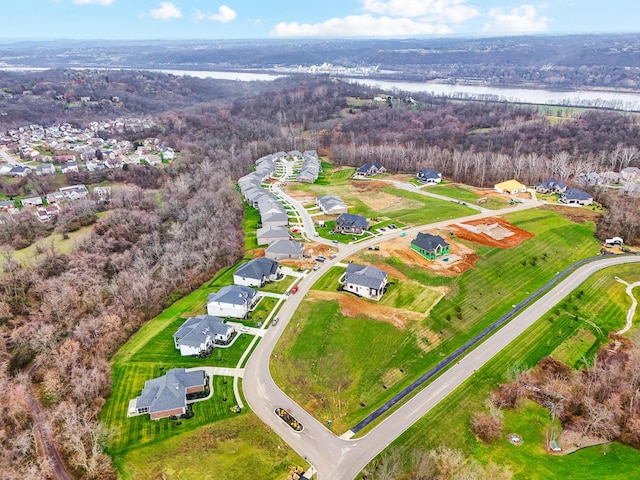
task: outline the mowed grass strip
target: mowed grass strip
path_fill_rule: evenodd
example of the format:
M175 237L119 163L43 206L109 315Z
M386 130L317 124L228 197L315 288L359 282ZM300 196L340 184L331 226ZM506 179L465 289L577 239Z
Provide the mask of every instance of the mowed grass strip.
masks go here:
M179 480L204 479L209 480L230 480L256 478L267 480L286 480L290 465L305 466L305 462L299 456L253 413L249 413L219 421L214 424L198 428L159 442L127 451L117 460L122 480L156 480L160 478Z
M640 458L640 451L620 444L612 444L608 454L603 457L601 446L585 449L568 456L554 457L542 453L541 436L549 422L549 412L534 405L535 420L530 419L531 408L525 408L522 412L505 410L505 433L517 433L524 436L524 444L518 448L499 440L498 445L483 445L471 432L470 423L474 412L486 410L484 401L499 383L511 380L511 372L532 367L543 357L558 351L564 344L573 342L576 331L587 330L597 338L587 355L592 355L608 341L608 333L623 327L624 317L610 318L606 312L625 311L631 301L619 295L619 289L624 293L624 285L615 286L615 275L633 282L640 274L636 265L622 265L599 271L555 307L560 308L570 299L580 307L590 310L590 318L597 319L601 332L592 327L586 327L567 315L556 316L554 308L483 367L444 400L437 405L394 442L390 446L401 448L409 459L409 453L416 449L433 449L442 444L459 449L485 463L490 461L509 466L519 480L545 480L549 478L583 478L587 479L606 478L622 479L636 468Z
M330 309L331 302L320 304L310 301L303 302L295 317L297 321L287 328L276 350L280 359L272 364L272 371L277 383L298 402L315 412L319 420L324 422L331 415L336 432L343 427L349 428L390 398L490 324L573 262L597 253L598 247L593 235L595 225L573 223L553 211L521 211L507 219L521 228L525 226L537 235L511 250L481 247L484 257L476 263L475 268L458 277L438 277L414 266L393 265L412 280L425 286L447 285L451 290L432 310L420 327L433 334L426 352L421 346L415 329L402 331L388 324L361 316L354 318L343 318L336 302ZM336 267L320 278L314 289L331 291L337 288L337 280L344 270ZM411 286L406 297L390 287L387 298L380 303L407 309L412 300ZM405 376L386 388L382 379L390 370L400 369ZM379 260L376 256L366 251L365 256ZM565 322L576 323L568 316ZM310 345L319 342L319 347Z

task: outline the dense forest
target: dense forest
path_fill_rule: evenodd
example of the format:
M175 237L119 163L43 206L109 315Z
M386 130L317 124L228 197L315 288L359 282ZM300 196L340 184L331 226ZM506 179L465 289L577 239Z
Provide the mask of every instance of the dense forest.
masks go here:
M108 214L93 219L92 234L66 255L44 245L42 259L25 266L6 251L0 276L0 390L2 398L13 399L0 405L0 461L5 479L46 478L47 463L34 444L35 428L28 401L32 384L47 412L50 427L75 474L83 478L115 478L115 469L100 447L107 433L98 422L98 415L110 390L110 357L137 329L175 299L201 284L218 270L237 261L243 254L243 235L240 226L244 211L234 180L250 171L255 158L280 150L315 149L339 165L358 165L368 161L381 161L391 172L411 172L426 166L441 169L446 177L482 186L514 176L528 183L554 175L576 184L582 172L638 165L640 142L636 117L610 113L587 113L553 122L535 110L496 104L456 103L416 96L417 105L396 101L390 107L365 101L362 107L350 107L350 98L371 99L376 92L363 87L321 78L291 78L272 83L244 84L130 72L103 73L55 71L5 76L5 85L14 93L1 100L3 128L14 127L22 122L88 121L113 115L153 115L158 127L153 133L182 154L179 160L149 175L145 166L116 173L126 186L114 192ZM621 227L631 238L638 237L640 200L591 187L607 207L602 234ZM109 101L104 110L89 105L69 107L79 95ZM24 103L24 97L40 96L41 102ZM128 132L131 139L149 132Z

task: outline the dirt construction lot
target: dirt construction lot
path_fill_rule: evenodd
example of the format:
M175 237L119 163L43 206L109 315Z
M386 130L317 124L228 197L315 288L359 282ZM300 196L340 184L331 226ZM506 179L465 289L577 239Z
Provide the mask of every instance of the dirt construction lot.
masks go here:
M395 258L406 265L419 266L427 269L437 274L448 276L453 276L458 275L471 268L479 257L472 249L450 238L447 232L437 230L428 232L443 237L450 245L450 253L446 262L441 260L433 261L428 260L410 248L411 241L416 237L410 236L396 238L379 244L380 251L366 252L371 253L378 254L383 257L391 258ZM383 268L388 271L389 267L386 264ZM402 278L402 274L398 273L397 277Z
M453 224L448 227L450 231L454 232L457 237L477 243L494 247L507 249L516 247L529 238L533 237L532 233L522 230L499 217L491 217L461 224Z

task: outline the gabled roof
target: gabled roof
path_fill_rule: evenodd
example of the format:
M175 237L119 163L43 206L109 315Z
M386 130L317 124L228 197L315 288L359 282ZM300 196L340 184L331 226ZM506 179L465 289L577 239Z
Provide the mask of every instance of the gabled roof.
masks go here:
M251 303L253 299L257 294L255 290L247 286L235 285L222 287L218 292L209 294L207 298L208 302L218 302L233 305L243 305L247 303Z
M267 253L282 254L301 255L304 249L304 245L300 242L298 242L287 240L277 240L269 245L269 246L266 250Z
M186 390L191 387L203 385L206 377L204 370L197 370L188 372L183 368L176 368L166 372L165 376L146 381L144 387L140 396L136 398L136 408L148 407L151 414L159 412L186 407Z
M507 181L496 184L496 188L498 188L502 190L509 191L519 190L525 188L526 186L517 181L512 179Z
M379 169L383 168L383 165L371 162L367 162L359 168L358 167L357 173L362 173L366 172L372 167L374 167L379 170Z
M231 327L225 324L221 318L209 315L201 315L187 319L173 336L177 339L179 344L189 346L198 347L206 342L207 338L213 338L216 334L224 335L228 334Z
M566 191L561 195L568 200L588 200L594 198L589 194L581 190L573 188Z
M322 206L323 210L329 210L332 208L337 207L346 208L346 204L338 197L334 195L325 195L327 196L318 197L317 200L318 205Z
M259 257L251 260L246 263L241 265L235 272L236 275L246 278L250 278L258 280L262 280L264 277L268 277L276 273L279 267L278 262L263 257Z
M560 180L553 179L549 179L549 180L542 181L535 184L535 187L541 186L546 189L551 189L555 187L564 188L568 185L564 182Z
M423 233L421 232L417 234L417 237L410 243L429 253L435 253L437 246L444 248L450 245L441 237L427 233Z
M355 214L343 213L336 219L336 226L342 225L343 226L354 226L362 228L366 228L369 226L369 222L363 217Z
M428 168L424 168L418 172L418 176L421 178L426 179L431 179L429 178L438 179L442 177L441 173L433 169Z
M387 273L373 266L364 266L352 263L347 266L344 281L347 283L372 288L379 289L385 285L388 277Z
M263 227L257 230L257 238L259 242L264 237L271 238L290 239L290 234L287 228L283 226L275 225L277 226L269 226ZM241 275L246 276L247 275Z

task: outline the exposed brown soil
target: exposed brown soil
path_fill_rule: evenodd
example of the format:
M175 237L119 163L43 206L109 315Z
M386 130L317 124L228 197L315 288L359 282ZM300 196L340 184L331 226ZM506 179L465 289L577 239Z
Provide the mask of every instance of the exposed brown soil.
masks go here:
M292 189L286 188L286 194L298 201L303 205L308 205L316 203L316 196L308 192L302 190Z
M601 212L595 211L589 209L564 206L560 205L544 205L538 208L554 211L558 213L575 223L596 222L601 214Z
M475 229L467 229L462 226L454 224L447 226L449 230L455 233L457 237L477 243L494 247L507 249L516 247L526 240L534 236L534 235L513 225L499 217L489 217L464 223L473 227L480 227ZM497 228L489 228L494 225Z
M355 181L350 184L360 200L371 209L382 211L400 205L403 200L398 197L382 191L383 188L389 187L388 183L377 181Z
M338 292L329 292L313 290L308 293L309 298L326 301L329 300L338 300L342 315L346 317L355 318L361 315L372 318L376 320L389 323L403 330L413 323L421 322L424 317L424 313L418 313L407 310L394 308L367 301L350 294Z
M410 248L411 241L415 238L413 236L399 237L383 242L379 244L380 250L372 252L388 258L396 258L404 264L412 266L420 266L440 275L451 276L458 275L471 268L480 257L470 248L452 239L443 231L434 230L431 233L442 236L450 245L450 250L449 261L445 262L441 261L432 261L428 260ZM406 276L397 270L385 264L384 269L388 271L391 275L396 276L401 279L406 279Z
M562 449L562 452L548 452L557 455L569 454L583 448L609 443L609 441L600 437L591 437L583 435L582 433L570 430L563 430L558 441Z

